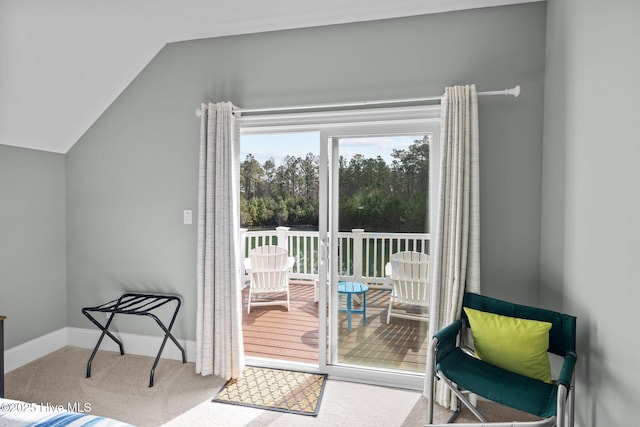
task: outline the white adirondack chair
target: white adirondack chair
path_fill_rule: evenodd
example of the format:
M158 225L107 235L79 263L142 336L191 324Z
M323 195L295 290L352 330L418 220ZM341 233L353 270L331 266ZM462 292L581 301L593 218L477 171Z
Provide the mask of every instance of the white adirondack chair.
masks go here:
M295 260L293 257L288 257L287 249L272 245L264 245L251 250L249 254L249 258L245 260L245 269L249 272L250 280L250 284L247 308L249 314L252 306L258 306L286 304L288 311L290 307L289 284L289 272L292 267ZM256 295L273 294L277 293L282 294L286 294L286 299L277 299L265 301L253 301Z
M390 265L392 284L392 289L387 318L387 325L390 321L391 317L396 317L424 321L428 321L428 311L430 294L429 289L429 256L423 253L410 251L397 252L390 256ZM407 311L408 306L413 306L418 309L415 313ZM402 308L396 307L403 304Z

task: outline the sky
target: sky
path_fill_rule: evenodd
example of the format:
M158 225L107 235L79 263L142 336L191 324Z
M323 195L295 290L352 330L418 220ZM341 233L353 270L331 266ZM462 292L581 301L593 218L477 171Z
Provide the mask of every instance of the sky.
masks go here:
M241 135L240 160L244 161L248 153L252 154L261 163L273 157L277 165L281 164L285 156L290 155L304 158L309 151L319 156L319 134L315 132L299 133L257 134ZM392 160L391 154L393 149L405 149L416 140L423 136L406 136L353 138L345 138L340 140L340 154L348 159L357 154L361 154L366 158L374 158L380 155L389 165Z

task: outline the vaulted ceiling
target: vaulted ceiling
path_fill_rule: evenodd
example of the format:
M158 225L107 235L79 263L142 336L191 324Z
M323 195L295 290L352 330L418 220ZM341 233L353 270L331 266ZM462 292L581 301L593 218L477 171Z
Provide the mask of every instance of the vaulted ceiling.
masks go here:
M239 0L235 1L211 0L0 0L0 144L66 153L166 43L202 38L398 17L528 2L533 0Z

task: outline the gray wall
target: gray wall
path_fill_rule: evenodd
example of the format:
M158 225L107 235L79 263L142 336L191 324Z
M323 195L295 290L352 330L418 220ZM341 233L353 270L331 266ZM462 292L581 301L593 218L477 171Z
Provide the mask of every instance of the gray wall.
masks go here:
M635 320L640 292L637 267L640 256L640 169L637 164L640 157L640 142L637 129L640 93L640 58L638 54L640 2L622 0L607 2L576 0L551 0L549 4L545 111L542 227L541 238L541 300L560 305L566 311L578 316L577 423L581 427L634 425L640 417L639 371L637 363L640 346Z
M0 145L0 314L8 316L5 325L5 347L9 348L65 327L67 322L65 223L65 155Z
M185 304L176 335L194 340L195 331L195 227L182 225L182 209L196 209L199 122L193 113L202 101L229 100L242 107L252 107L440 95L446 85L476 83L480 91L501 89L520 84L524 90L520 98L493 97L480 99L481 161L482 280L485 293L528 302L538 301L543 98L546 4L536 3L399 19L182 42L166 46L67 154L67 193L69 326L90 327L79 311L83 306L96 304L127 289L151 289L182 294ZM122 331L156 333L156 328L139 326L141 322L121 323Z

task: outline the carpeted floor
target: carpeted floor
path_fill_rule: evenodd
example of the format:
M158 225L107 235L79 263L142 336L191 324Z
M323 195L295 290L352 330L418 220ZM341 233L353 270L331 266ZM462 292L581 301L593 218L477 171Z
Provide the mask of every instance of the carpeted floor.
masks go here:
M91 414L111 417L141 427L217 427L249 426L254 427L298 426L353 426L357 425L395 427L423 426L426 422L426 401L419 392L331 380L327 381L318 417L312 417L271 411L213 402L212 397L226 382L216 376L203 377L196 375L193 364L170 360L161 360L156 370L154 387L148 388L149 371L153 363L153 358L129 355L122 356L114 352L99 352L93 362L92 378L85 378L85 369L91 350L72 347L66 347L6 374L5 395L9 398L38 403L91 405ZM481 401L479 407L491 421L531 420L535 418ZM437 406L435 414L435 421L445 422L451 413ZM457 422L475 420L468 412L463 411Z
M65 347L7 374L5 380L5 396L8 398L38 403L62 404L66 407L68 403L91 404L91 414L112 417L139 427L156 427L187 411L202 402L212 397L213 391L218 389L225 383L219 377L196 375L194 365L173 360L161 360L156 369L154 387L148 387L149 375L154 358L99 351L92 364L92 378L86 378L86 364L92 350L73 347Z

